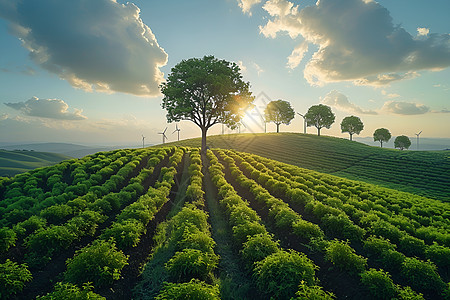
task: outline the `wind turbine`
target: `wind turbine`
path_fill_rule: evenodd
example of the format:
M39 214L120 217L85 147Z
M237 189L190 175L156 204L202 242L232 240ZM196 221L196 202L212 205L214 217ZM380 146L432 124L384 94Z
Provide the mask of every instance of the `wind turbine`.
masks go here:
M306 127L307 127L305 115L302 114L297 112L297 114L301 116L304 120L304 134L306 134Z
M415 134L417 137L417 150L419 150L419 137L422 132L421 130L420 132Z
M163 145L165 143L165 139L168 139L165 133L167 129L167 126L163 132L161 132L157 133L162 135Z
M144 149L144 143L145 137L146 136L142 135L142 146Z
M173 133L177 132L178 138L178 142L180 139L180 129L178 128L178 124L176 124L176 128L173 132Z

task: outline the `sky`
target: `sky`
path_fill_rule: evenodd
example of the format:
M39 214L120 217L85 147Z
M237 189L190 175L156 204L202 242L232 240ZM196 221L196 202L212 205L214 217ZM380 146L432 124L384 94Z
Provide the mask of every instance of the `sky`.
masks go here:
M175 123L167 123L161 104L162 97L159 87L175 65L184 59L208 55L234 62L240 66L244 80L250 82L257 107L244 118L241 132L263 132L264 128L259 117L268 101L282 99L290 102L295 111L303 114L313 105L322 103L331 107L337 119L330 129L322 129L321 134L339 137L349 137L340 131L340 123L345 116L356 115L365 123L360 137L371 137L377 128L388 128L393 136L406 135L412 138L421 130L421 137L436 138L450 138L450 1L398 0L322 0L318 1L254 0L168 0L164 1L78 0L67 1L49 0L0 0L0 143L64 142L91 145L139 145L144 135L146 144L162 143L160 132L167 128L168 141L176 141ZM201 131L190 121L180 121L179 126L181 139L201 136ZM281 125L280 130L286 132L303 132L303 119L299 115L288 125ZM208 134L222 134L222 125L215 125ZM273 132L277 127L271 122L266 131ZM306 132L316 134L316 128L309 127ZM225 133L237 132L224 128Z

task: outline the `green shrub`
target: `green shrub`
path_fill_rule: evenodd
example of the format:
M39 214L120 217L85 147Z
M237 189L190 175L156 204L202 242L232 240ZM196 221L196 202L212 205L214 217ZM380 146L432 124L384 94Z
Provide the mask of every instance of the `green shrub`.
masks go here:
M437 272L437 268L432 262L428 261L422 261L418 259L414 258L409 258L407 257L403 263L401 274L404 280L415 290L426 293L427 292L440 292L446 288L446 284L442 280Z
M16 233L19 238L23 238L42 228L46 226L46 220L43 218L36 216L31 216L30 218L24 221L17 224L13 229Z
M247 267L253 268L254 263L260 261L270 255L278 251L279 251L279 245L278 241L274 241L272 236L267 233L262 234L257 234L250 237L243 245L241 252L245 262L247 263Z
M145 229L143 225L139 222L133 219L115 223L113 225L104 231L101 237L106 240L113 238L118 248L123 250L131 247L135 247L139 243L141 235L144 233Z
M93 292L92 291L93 287L89 283L83 284L83 288L79 288L79 287L70 283L65 283L59 282L55 284L54 291L44 296L38 297L35 299L40 300L53 300L57 299L84 300L106 300L106 298L99 295Z
M198 231L200 232L187 232L178 243L178 249L180 250L188 248L193 249L199 250L203 252L212 252L214 248L216 243L215 242L207 233Z
M396 298L400 300L424 300L423 294L422 293L418 293L414 291L408 286L403 287L401 286L397 286L397 296Z
M257 286L260 291L275 299L288 299L294 295L298 288L299 284L303 281L308 285L311 285L315 283L315 271L317 268L311 260L307 258L304 254L300 254L294 251L278 251L268 256L261 261L257 262L254 271Z
M161 291L155 299L158 300L220 300L219 289L217 285L209 285L202 281L194 279L190 281L185 283L168 283L163 287Z
M64 226L55 226L53 225L47 228L39 230L29 237L26 241L26 245L32 253L33 252L39 256L51 257L54 253L58 252L63 249L67 249L77 237L68 227Z
M0 253L7 252L10 247L15 246L15 244L17 237L15 231L6 227L4 227L0 229Z
M243 204L241 204L234 207L230 214L230 223L235 226L236 225L244 224L248 222L259 222L260 218L255 211L246 205L242 203L242 200L239 202Z
M95 241L92 245L76 251L76 253L74 257L66 261L67 267L67 271L63 274L66 280L75 284L82 284L88 282L93 282L96 287L106 286L119 279L121 270L127 264L128 257L121 252L123 251L118 251L114 242L111 238L109 241L99 240Z
M10 296L19 292L24 288L26 282L32 281L32 275L28 268L27 264L18 264L7 259L5 263L0 264L0 299L6 299Z
M353 273L358 273L362 272L365 268L367 263L367 259L363 257L356 254L354 249L347 242L336 240L332 240L326 248L325 258L339 268L346 271Z
M402 237L401 238L399 244L399 251L403 252L405 255L410 256L423 256L425 252L425 245L424 241L415 237L407 235L406 235Z
M434 262L437 266L443 270L449 270L450 268L450 248L438 245L439 244L435 243L432 245L427 247L425 252L427 259L429 259Z
M294 234L302 238L309 240L312 238L323 238L324 234L320 227L316 224L306 221L302 219L299 219L293 223L292 226Z
M205 280L213 269L217 268L219 257L213 253L206 253L199 250L193 249L185 249L182 251L176 252L174 256L166 263L166 268L172 280L179 282L182 281L188 281L194 278Z
M292 203L303 206L307 204L309 202L313 200L313 197L304 191L298 188L292 188L288 190L287 195L290 199Z
M275 214L274 218L277 227L283 229L288 230L292 228L292 224L297 220L300 218L298 214L291 209L290 209L288 205L284 205L284 202L283 205L276 205L275 208L271 208L269 214Z
M361 281L364 286L369 290L369 292L374 299L385 299L389 300L393 298L396 292L396 288L391 278L389 273L385 272L382 270L377 270L372 268L366 271L361 274Z
M341 214L337 215L325 215L322 219L323 227L325 232L329 235L340 238L353 240L356 241L360 241L365 234L365 230L357 226L345 215Z
M256 222L246 222L246 223L235 226L232 228L233 234L234 237L239 244L241 244L247 241L248 237L251 236L258 234L263 234L267 232L265 227L261 224Z
M395 250L396 246L395 244L390 243L390 241L383 238L379 238L374 236L369 236L364 242L364 249L371 255L378 257L389 250Z
M389 270L397 272L401 269L406 257L405 255L397 251L389 249L389 250L382 252L381 256L380 261L384 267L385 268Z
M297 291L296 296L293 300L332 300L336 298L334 294L323 290L322 287L316 285L310 286L306 285L302 280L302 282L299 286L299 290Z

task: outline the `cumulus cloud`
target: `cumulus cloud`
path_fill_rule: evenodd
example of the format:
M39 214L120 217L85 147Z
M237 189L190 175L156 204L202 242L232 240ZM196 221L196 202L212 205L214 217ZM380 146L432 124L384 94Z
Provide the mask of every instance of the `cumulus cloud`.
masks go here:
M253 6L261 2L263 0L238 0L238 4L241 9L242 9L243 13L246 13L251 16L252 14L250 10L251 10L252 6Z
M349 112L353 113L366 114L370 114L374 115L378 113L377 112L370 110L365 110L358 106L352 103L348 100L347 96L335 90L329 92L326 96L320 98L320 102L327 105L332 106L340 110Z
M400 95L395 93L389 93L385 90L382 90L381 93L382 95L388 97L386 98L391 98L391 99L400 97Z
M241 71L242 72L246 72L247 68L240 59L237 63L237 64L239 67Z
M415 38L400 26L395 24L388 10L375 1L361 0L320 0L314 5L300 9L291 2L284 0L268 0L263 7L270 16L268 21L264 26L260 26L260 31L264 36L273 38L282 33L287 33L292 39L302 35L306 42L317 45L318 49L304 68L304 76L311 85L323 85L330 82L351 81L359 85L372 85L379 86L402 80L414 78L420 75L415 71L424 70L439 70L450 66L450 35L430 33ZM421 29L420 33L425 33L426 29Z
M308 50L308 43L304 42L300 44L292 51L292 52L290 56L288 57L288 61L287 65L290 69L294 69L300 64L303 59L305 54Z
M429 30L428 28L424 28L418 27L417 30L419 36L427 36L429 34Z
M385 102L381 110L385 112L390 113L404 115L415 115L424 114L430 111L429 107L422 104L408 102L398 101L387 101L389 102Z
M163 79L163 74L159 69L167 63L168 56L165 51L159 46L155 36L149 27L141 21L139 8L132 3L120 4L113 0L84 0L62 1L43 0L39 1L29 0L0 0L0 16L10 22L11 32L21 40L25 48L29 50L29 55L36 64L66 80L74 87L90 91L94 90L109 93L114 91L146 96L155 96L159 94L159 85Z
M65 120L83 120L88 118L82 115L82 110L74 109L74 112L72 113L68 111L69 105L62 100L58 99L40 99L36 97L32 97L32 98L24 102L9 103L5 103L7 106L20 111L24 114L28 116L32 116L52 119Z

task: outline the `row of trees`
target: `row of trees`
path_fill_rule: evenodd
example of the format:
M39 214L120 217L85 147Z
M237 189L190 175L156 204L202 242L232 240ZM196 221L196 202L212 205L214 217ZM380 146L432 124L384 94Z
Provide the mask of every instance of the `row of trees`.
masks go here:
M206 137L208 129L214 125L221 123L232 129L237 128L246 111L254 107L253 103L254 97L250 91L250 83L243 81L239 66L234 63L217 59L212 56L206 56L201 59L195 58L182 61L172 68L166 82L161 85L161 91L164 96L162 100L162 107L167 110L167 122L177 122L181 120L190 120L200 127L202 134L202 152L206 153ZM296 115L289 102L282 100L269 102L265 110L265 122L275 122L278 133L280 124L288 125ZM335 120L335 116L330 107L322 104L311 106L303 117L307 126L313 126L317 128L319 137L321 128L329 129ZM353 134L359 134L364 128L362 121L357 116L348 116L341 121L341 132L348 132L352 141ZM390 140L390 132L388 137L378 128L373 140L382 142ZM409 146L403 142L401 149L410 147Z

